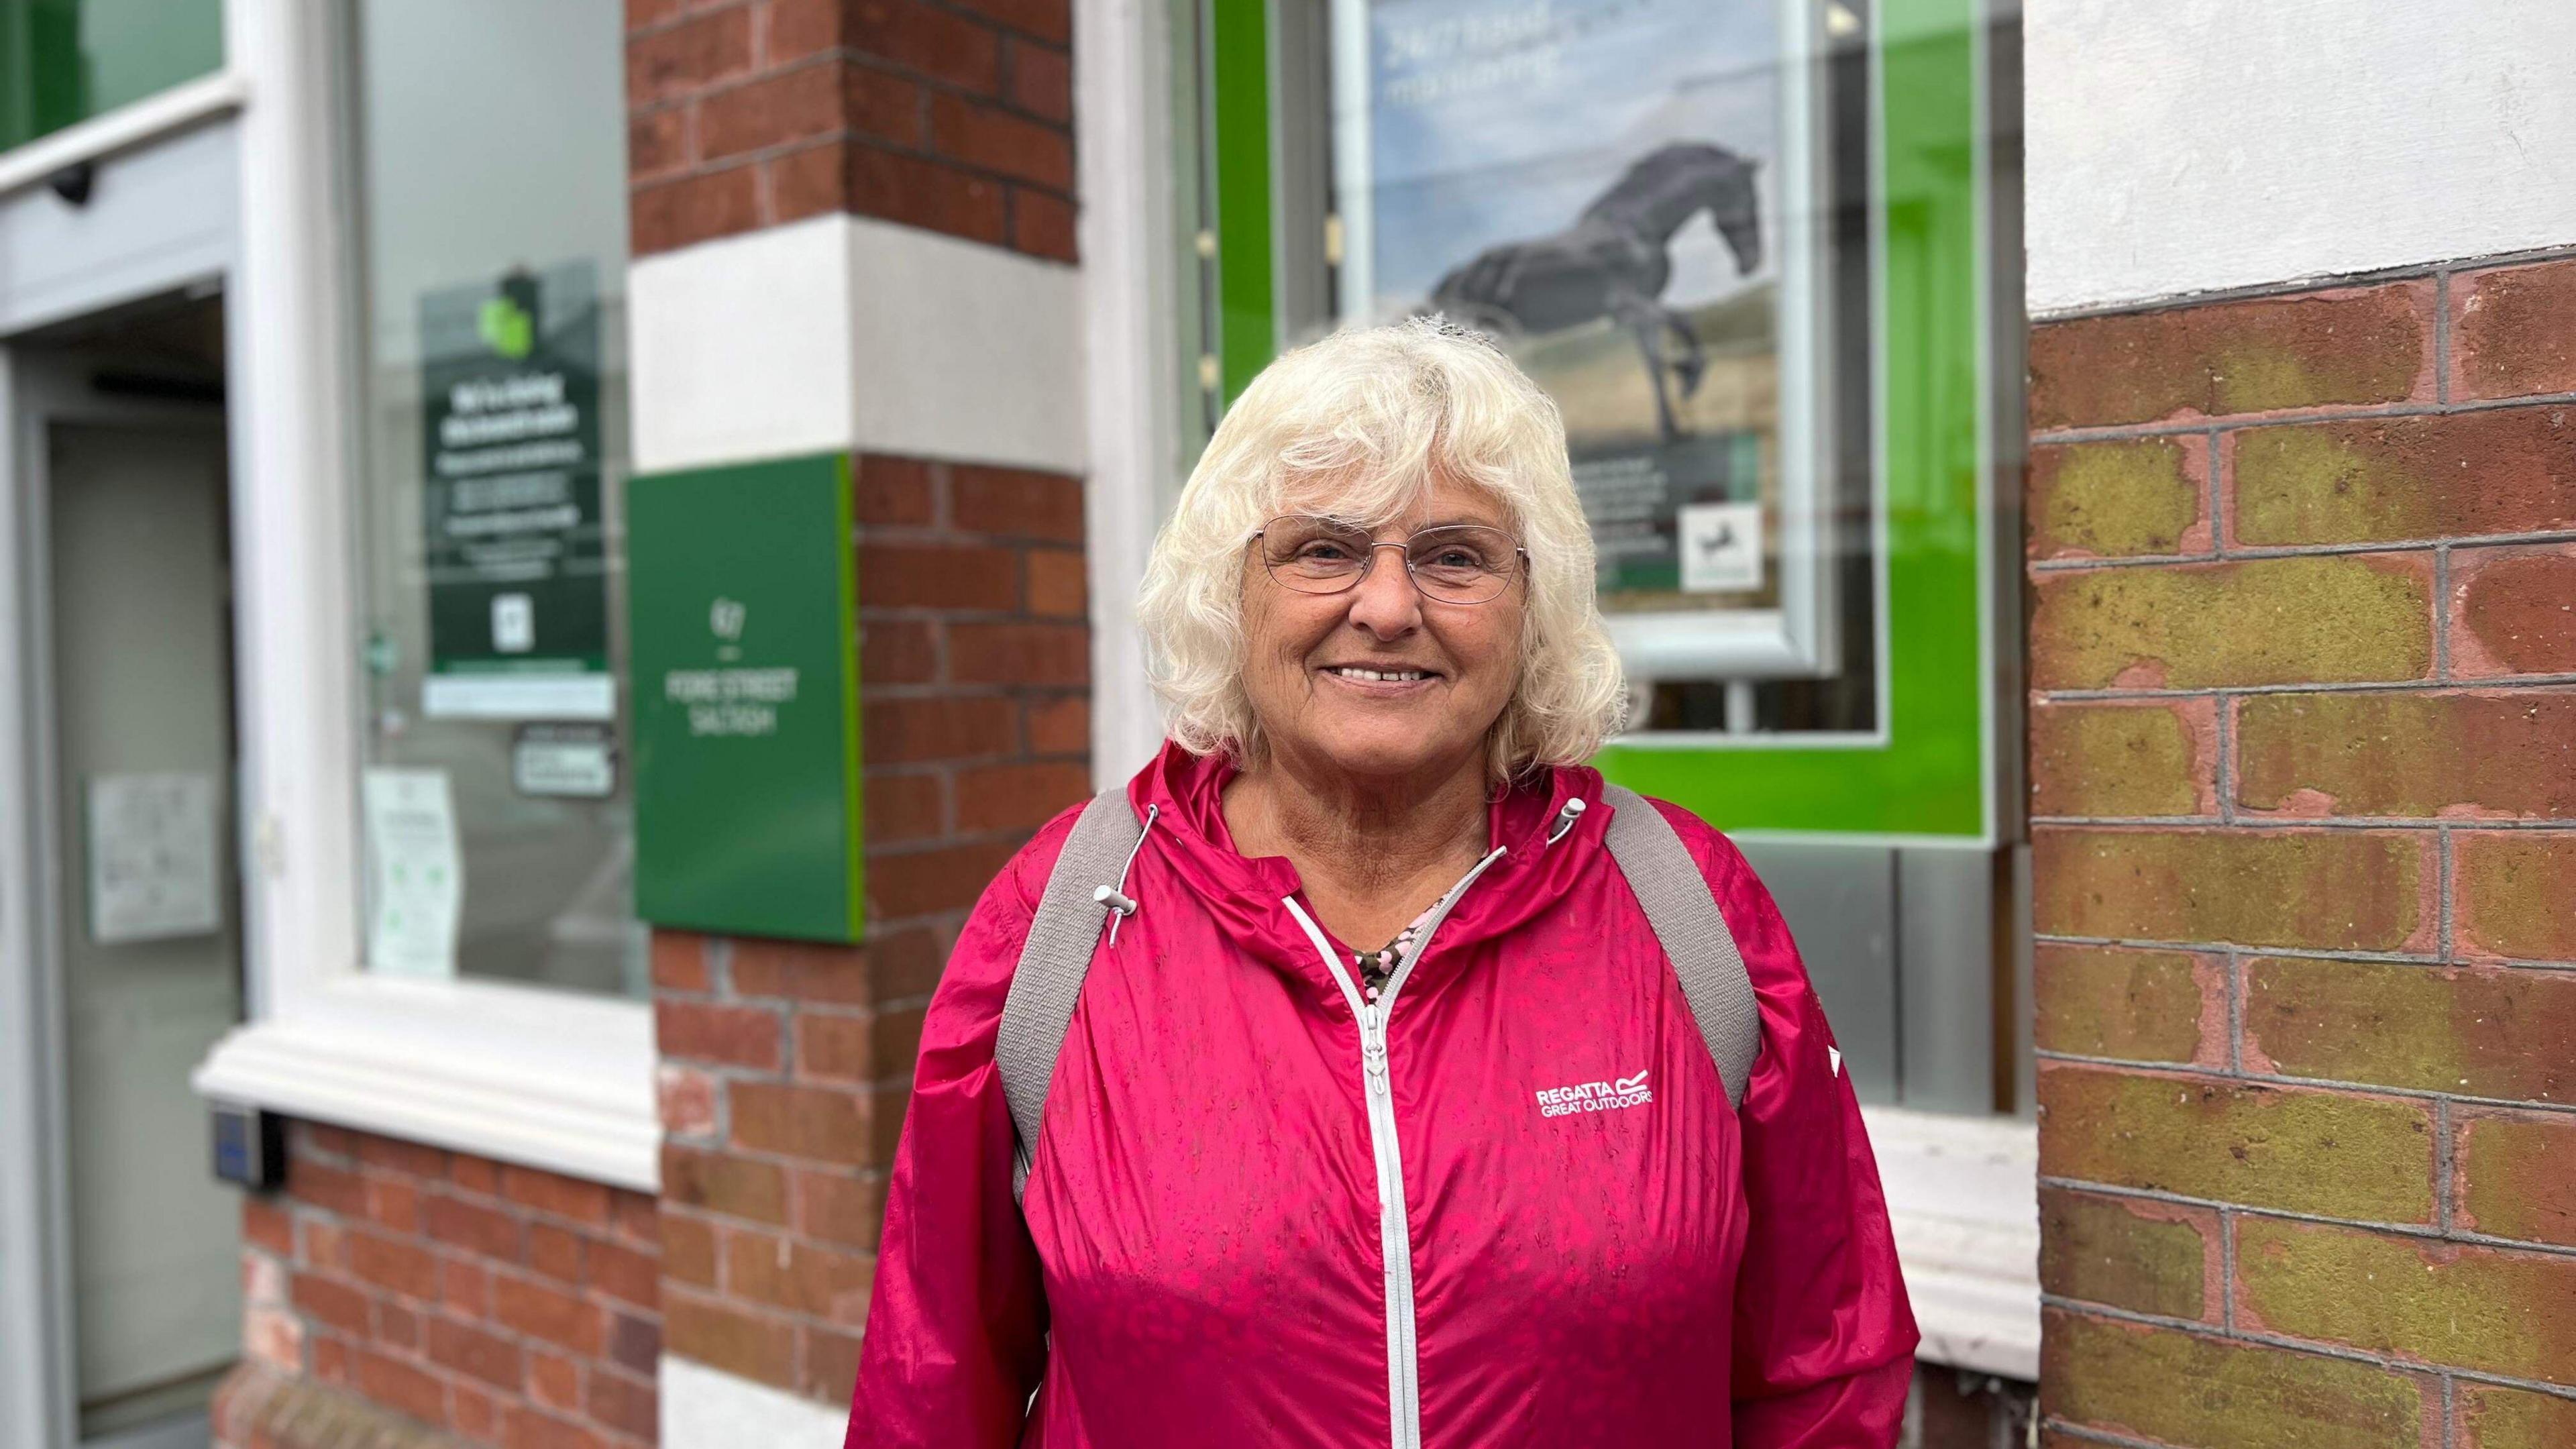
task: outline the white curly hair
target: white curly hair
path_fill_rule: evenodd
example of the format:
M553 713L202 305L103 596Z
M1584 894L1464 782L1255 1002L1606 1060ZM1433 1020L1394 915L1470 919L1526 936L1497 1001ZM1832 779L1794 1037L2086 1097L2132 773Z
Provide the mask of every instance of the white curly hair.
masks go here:
M1473 486L1499 502L1530 557L1520 667L1514 692L1488 737L1488 766L1498 782L1536 766L1582 762L1622 725L1627 696L1619 658L1597 612L1594 543L1571 479L1562 420L1555 403L1489 341L1438 318L1417 318L1390 325L1347 329L1281 355L1253 380L1218 426L1153 547L1137 605L1148 668L1170 737L1195 754L1227 751L1249 767L1264 758L1264 741L1242 684L1244 551L1252 532L1291 510L1327 513L1374 527L1400 516L1440 477Z

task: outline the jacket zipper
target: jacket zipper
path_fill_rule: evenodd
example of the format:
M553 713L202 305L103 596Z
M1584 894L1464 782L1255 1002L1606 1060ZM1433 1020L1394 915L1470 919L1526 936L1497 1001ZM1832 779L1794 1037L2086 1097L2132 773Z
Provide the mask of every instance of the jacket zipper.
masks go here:
M1435 933L1469 885L1505 851L1498 846L1475 865L1444 895L1425 920L1415 951L1400 964L1375 1003L1366 1000L1330 942L1292 895L1282 901L1320 955L1350 1007L1360 1030L1362 1083L1378 1189L1387 1330L1391 1444L1394 1449L1421 1449L1416 1329L1408 1212L1391 1090L1387 1028L1395 998L1415 966L1428 952Z

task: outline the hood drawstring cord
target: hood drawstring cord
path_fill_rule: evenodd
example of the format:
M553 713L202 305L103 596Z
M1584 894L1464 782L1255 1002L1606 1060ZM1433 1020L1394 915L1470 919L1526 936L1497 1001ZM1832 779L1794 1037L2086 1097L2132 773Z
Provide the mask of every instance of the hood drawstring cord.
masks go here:
M1149 804L1146 816L1136 841L1123 862L1115 885L1102 885L1096 888L1093 899L1109 911L1108 944L1115 947L1120 922L1138 909L1137 902L1123 891L1132 867L1159 813L1159 804Z
M1571 830L1587 807L1586 802L1578 796L1566 801L1555 818L1545 839L1545 844L1552 846Z

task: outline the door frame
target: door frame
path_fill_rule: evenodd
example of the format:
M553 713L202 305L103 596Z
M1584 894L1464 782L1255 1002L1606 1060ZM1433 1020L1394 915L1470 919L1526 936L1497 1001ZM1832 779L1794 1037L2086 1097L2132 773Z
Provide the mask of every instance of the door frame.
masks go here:
M57 424L196 432L225 447L227 422L223 406L100 396L83 376L95 353L0 343L0 570L18 582L0 602L0 763L6 764L0 819L13 823L0 838L0 1002L17 1009L0 1012L0 1101L18 1104L0 1111L0 1159L20 1169L0 1177L0 1262L21 1261L31 1270L0 1280L0 1338L33 1350L0 1356L0 1429L39 1449L155 1449L178 1421L166 1421L96 1440L80 1439L77 1376L77 1305L73 1303L68 1108L62 1088L69 1063L64 972L66 857L52 846L61 838L52 592L50 431ZM238 790L226 788L238 862L242 843ZM233 885L235 922L245 908L237 875Z

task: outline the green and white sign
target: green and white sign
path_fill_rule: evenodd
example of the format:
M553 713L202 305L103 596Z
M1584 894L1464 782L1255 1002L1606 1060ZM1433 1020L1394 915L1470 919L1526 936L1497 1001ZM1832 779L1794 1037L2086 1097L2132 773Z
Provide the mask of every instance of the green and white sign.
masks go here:
M427 293L422 298L424 562L429 594L429 669L423 685L423 714L433 717L611 719L615 712L614 680L608 669L606 527L602 511L599 310L592 264L582 261Z
M626 495L637 851L635 891L638 916L660 925L742 934L855 942L863 922L860 752L850 466L840 454L635 477Z

